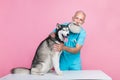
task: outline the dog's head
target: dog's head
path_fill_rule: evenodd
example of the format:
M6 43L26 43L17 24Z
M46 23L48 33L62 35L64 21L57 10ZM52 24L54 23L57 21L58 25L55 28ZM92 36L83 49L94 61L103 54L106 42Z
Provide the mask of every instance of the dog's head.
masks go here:
M65 40L69 35L69 30L68 25L62 25L58 23L57 23L56 27L57 25L56 32L56 37L58 37L60 41L64 42Z

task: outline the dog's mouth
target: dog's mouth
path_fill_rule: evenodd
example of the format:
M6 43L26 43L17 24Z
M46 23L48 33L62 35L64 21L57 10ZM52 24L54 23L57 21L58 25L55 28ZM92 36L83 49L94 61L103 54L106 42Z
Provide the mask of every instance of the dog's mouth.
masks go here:
M66 42L68 41L68 35L66 36L62 35L65 43Z
M63 39L64 38L67 38L68 36L67 34L66 36L62 34Z

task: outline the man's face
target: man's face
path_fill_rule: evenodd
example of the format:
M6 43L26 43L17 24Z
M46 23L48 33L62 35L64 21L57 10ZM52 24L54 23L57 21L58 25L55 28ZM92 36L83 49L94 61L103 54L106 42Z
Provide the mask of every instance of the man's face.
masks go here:
M75 14L72 18L73 22L77 25L82 25L84 23L85 17L82 13L79 13Z

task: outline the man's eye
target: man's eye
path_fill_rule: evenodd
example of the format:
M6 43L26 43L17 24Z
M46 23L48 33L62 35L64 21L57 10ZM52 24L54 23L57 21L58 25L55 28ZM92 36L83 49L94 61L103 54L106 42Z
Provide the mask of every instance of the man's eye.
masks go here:
M83 21L83 19L80 19L80 21Z

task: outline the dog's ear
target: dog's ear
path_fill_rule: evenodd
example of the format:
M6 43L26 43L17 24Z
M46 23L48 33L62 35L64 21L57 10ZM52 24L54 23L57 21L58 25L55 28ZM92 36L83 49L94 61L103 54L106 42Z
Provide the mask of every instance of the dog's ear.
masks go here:
M61 28L61 26L58 22L56 25L57 29Z

